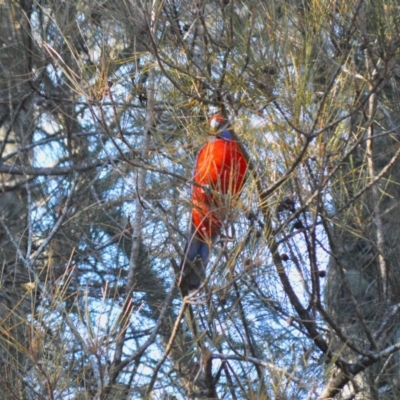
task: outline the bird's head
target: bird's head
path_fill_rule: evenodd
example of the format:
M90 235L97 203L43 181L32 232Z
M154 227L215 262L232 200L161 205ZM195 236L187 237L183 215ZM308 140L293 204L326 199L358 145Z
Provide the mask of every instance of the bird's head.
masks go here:
M231 139L232 137L231 133L229 132L228 125L228 120L220 114L217 114L212 116L209 122L212 133L216 134L220 137L221 137L225 139Z

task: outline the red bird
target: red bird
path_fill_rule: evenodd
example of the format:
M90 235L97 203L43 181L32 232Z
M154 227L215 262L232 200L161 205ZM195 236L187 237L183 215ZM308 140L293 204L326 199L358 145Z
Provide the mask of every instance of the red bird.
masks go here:
M208 263L210 246L214 243L225 220L239 196L244 183L247 169L247 161L240 147L227 127L227 120L220 115L214 115L210 121L210 128L217 133L216 137L201 148L198 154L193 179L195 183L192 190L192 212L189 235L185 250L185 255L181 265L182 277L181 286L190 290L198 288L205 277L205 269Z

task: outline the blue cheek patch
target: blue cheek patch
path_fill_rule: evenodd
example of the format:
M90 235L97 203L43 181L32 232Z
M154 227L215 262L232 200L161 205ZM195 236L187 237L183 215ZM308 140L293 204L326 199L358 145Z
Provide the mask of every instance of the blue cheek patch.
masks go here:
M221 138L228 140L232 140L232 136L229 130L223 130L218 136Z

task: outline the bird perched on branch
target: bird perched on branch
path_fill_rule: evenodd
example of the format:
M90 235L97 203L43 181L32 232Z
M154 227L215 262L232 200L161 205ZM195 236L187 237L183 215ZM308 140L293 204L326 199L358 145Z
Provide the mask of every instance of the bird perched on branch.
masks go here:
M199 150L194 171L192 194L192 212L188 238L183 259L181 265L182 276L180 286L189 290L197 289L205 277L205 271L209 258L210 247L214 244L221 228L231 214L243 186L247 169L247 161L239 145L235 140L228 125L228 121L222 116L218 114L210 118L210 127L214 137Z

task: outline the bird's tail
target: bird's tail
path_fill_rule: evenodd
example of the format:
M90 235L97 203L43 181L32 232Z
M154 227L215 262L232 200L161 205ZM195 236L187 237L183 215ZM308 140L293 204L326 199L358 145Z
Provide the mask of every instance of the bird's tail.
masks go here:
M189 290L193 290L197 289L205 278L205 272L209 257L210 246L214 240L207 240L204 238L192 227L187 243L186 243L184 255L181 265L181 270L182 274L180 283L180 287Z

